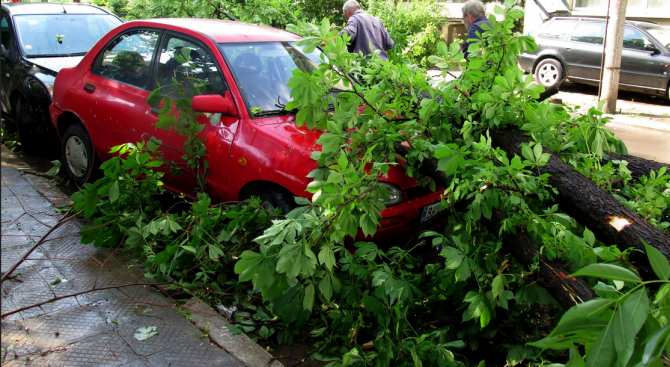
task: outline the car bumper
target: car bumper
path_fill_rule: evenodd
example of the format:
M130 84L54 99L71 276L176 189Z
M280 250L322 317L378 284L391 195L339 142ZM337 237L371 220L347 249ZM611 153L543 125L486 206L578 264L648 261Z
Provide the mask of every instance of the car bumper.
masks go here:
M50 120L52 124L58 133L59 137L60 135L60 131L59 133L57 123L60 116L63 112L63 111L59 109L52 104L49 107L49 114Z
M365 237L360 230L354 241L370 241L379 245L390 246L402 246L407 239L414 235L414 231L418 228L421 223L421 219L422 213L425 207L440 201L443 190L437 190L435 193L431 192L425 195L405 200L400 204L395 206L389 207L381 212L382 218L380 221L384 221L392 223L399 221L399 223L388 226L381 226L373 236Z

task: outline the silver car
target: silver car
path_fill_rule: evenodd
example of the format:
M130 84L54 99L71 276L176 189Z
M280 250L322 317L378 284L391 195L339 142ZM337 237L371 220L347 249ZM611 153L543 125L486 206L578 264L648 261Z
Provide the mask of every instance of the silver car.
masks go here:
M539 47L534 53L525 52L518 58L522 70L535 75L536 81L546 87L553 87L567 77L571 81L598 86L600 79L604 48L603 43L606 31L605 19L595 18L557 17L548 21L532 32ZM670 30L650 22L638 21L626 21L625 27L619 85L619 89L641 92L650 94L670 96Z

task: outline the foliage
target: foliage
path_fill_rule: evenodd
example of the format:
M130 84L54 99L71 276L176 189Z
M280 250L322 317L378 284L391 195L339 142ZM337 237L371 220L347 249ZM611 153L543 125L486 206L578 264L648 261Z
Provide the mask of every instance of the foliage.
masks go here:
M617 198L643 217L649 222L662 229L667 233L670 233L670 175L666 174L666 168L662 167L658 173L651 171L649 177L642 177L639 182L631 186L627 184L622 190L621 195L615 194Z
M285 28L287 24L300 15L300 9L291 4L288 0L187 0L183 1L167 0L129 0L127 7L128 12L127 19L163 18L182 17L228 19L223 12L226 12L239 21L267 25L280 28Z
M643 282L638 276L626 269L608 264L593 264L579 270L573 276L588 276L612 281L614 285L607 285L608 292L602 296L574 307L567 311L560 320L554 330L546 337L529 345L543 349L570 350L570 358L566 366L663 366L661 353L670 349L670 265L664 255L658 250L645 244L648 256L653 269L660 280ZM651 287L660 287L653 298L648 296ZM582 356L580 345L585 347L586 355Z
M21 143L19 137L18 130L11 128L9 128L3 120L0 131L0 136L4 145L12 151L16 151L21 148Z
M470 60L466 62L458 44L438 43L436 54L427 59L439 67L464 69L460 78L431 87L423 70L403 59L383 63L375 57L366 61L346 52L348 36L341 37L326 17L319 26L300 21L295 26L307 36L297 43L308 53L320 44L327 57L312 74L296 70L288 85L293 99L285 110L297 109L296 124L323 131L318 141L322 149L311 154L319 167L309 174L311 199L295 198L299 207L282 217L265 211L257 201L212 205L206 194L207 158L198 135L202 128L189 102L195 92L179 82L152 92L147 103L161 107L158 128L174 129L185 138L184 162L169 162L161 153L162 143L154 139L113 148L122 155L104 163L105 177L73 196L75 208L94 220L95 226L84 231L84 241L114 246L120 242L145 261L148 277L174 276L185 287L211 302L222 303L231 311L231 333L245 332L263 340L288 344L308 337L312 342L311 357L329 361L331 366L374 365L419 365L457 366L483 355L510 366L526 361L541 365L562 355L538 344L538 340L546 340L563 312L549 294L535 283L536 267L525 268L503 250L498 234L487 231L485 224L494 209L506 212L503 230L522 230L541 245L543 254L589 276L600 276L612 283L593 284L599 296L616 300L600 319L608 323L630 295L622 282L641 284L626 260L628 252L602 245L589 230L561 211L554 201L555 192L539 169L549 160L542 148L546 146L603 186L646 209L661 227L665 202L647 192L666 196L667 175L661 173L631 188L624 187L631 178L626 169L599 164L607 151L624 152L625 146L606 131L598 107L583 116L572 117L563 107L535 101L543 89L518 69L516 54L536 47L534 40L511 31L524 12L510 1L495 10L505 18L498 22L493 16L484 40L470 45ZM360 231L366 238L375 234L387 199L385 175L404 166L404 172L442 195L440 209L449 211L443 229L423 233L418 244L384 247L365 241L351 243ZM194 176L199 195L183 209L164 208L161 202L163 172L168 167ZM524 146L522 156L510 156L491 146L490 131L505 126L522 127L531 133L535 141ZM444 188L418 174L418 168L427 158L435 158L448 180ZM666 303L649 308L659 325L667 325ZM657 290L648 287L649 299L667 301L666 285ZM394 147L402 143L411 149L406 157L399 160ZM563 350L575 344L596 344L582 337L560 345ZM660 278L668 274L663 262L652 262ZM658 350L653 348L647 361L653 363ZM208 88L193 79L189 86Z
M402 60L404 55L411 62L424 66L428 66L427 56L436 54L438 42L442 40L441 29L446 20L445 8L441 7L435 0L426 0L407 2L399 2L391 0L372 0L368 2L367 12L379 18L384 24L391 37L395 42L395 46L387 53L390 59L395 62Z

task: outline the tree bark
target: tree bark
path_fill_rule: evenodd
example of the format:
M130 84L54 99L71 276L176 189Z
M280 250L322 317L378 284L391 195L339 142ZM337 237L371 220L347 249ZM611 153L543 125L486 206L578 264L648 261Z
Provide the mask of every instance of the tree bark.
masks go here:
M539 269L536 280L538 284L545 288L557 301L563 308L567 309L578 304L595 298L595 293L583 279L568 276L571 272L561 264L548 260L546 256L540 254L540 246L524 233L517 231L516 234L505 231L501 235L501 239L503 243L503 249L513 255L515 259L530 269L534 262L535 257L538 257L539 263ZM494 209L490 221L484 220L485 225L492 233L499 233L501 227L501 223L506 217L505 213L498 209Z
M640 251L635 251L630 254L630 258L639 269L642 276L647 279L656 278L650 266L642 240L657 249L670 260L670 236L652 225L639 215L631 210L589 179L575 170L551 152L545 149L551 156L546 166L540 168L541 173L550 173L549 184L558 190L560 208L594 233L596 237L607 244L615 244L622 250L632 247ZM506 130L491 134L493 145L502 149L511 155L515 154L522 156L520 145L529 142L532 138L525 136L520 130ZM617 226L615 222L622 223L623 227Z
M666 173L670 173L670 165L665 163L653 161L633 156L627 155L620 155L610 152L605 153L609 156L609 160L624 160L628 162L627 168L631 171L631 176L634 178L638 178L642 176L649 176L651 171L658 172L662 167L666 167Z
M563 308L567 309L581 302L585 302L594 298L595 294L588 285L582 279L566 276L571 273L561 264L550 261L544 256L539 254L540 246L524 233L517 233L503 232L501 236L504 245L503 250L511 254L528 269L532 267L535 257L539 255L539 273L536 281L548 291ZM449 182L444 172L437 170L438 159L430 158L422 162L419 172L435 181L438 186L447 187ZM507 217L501 210L494 209L491 220L483 222L492 233L499 233L502 221ZM394 148L397 153L404 156L410 152L411 148L395 143ZM439 213L436 217L441 217Z

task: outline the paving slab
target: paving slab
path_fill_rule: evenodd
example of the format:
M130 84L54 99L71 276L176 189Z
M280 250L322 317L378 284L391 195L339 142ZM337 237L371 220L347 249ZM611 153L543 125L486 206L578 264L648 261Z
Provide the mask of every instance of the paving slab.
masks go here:
M22 311L2 319L2 350L0 355L2 366L238 366L245 365L209 339L153 287L140 285L119 289L108 289L66 298ZM14 272L18 277L5 281L1 287L1 308L4 313L61 296L89 290L94 286L103 287L139 282L152 282L142 277L141 265L113 249L99 248L82 244L78 232L80 227L73 221L55 230ZM54 206L67 202L66 197L42 178L20 172L21 161L11 166L5 162L7 152L3 146L2 179L2 257L1 271L6 272L44 235L62 218ZM157 334L148 340L138 340L135 336L137 328L155 326Z

